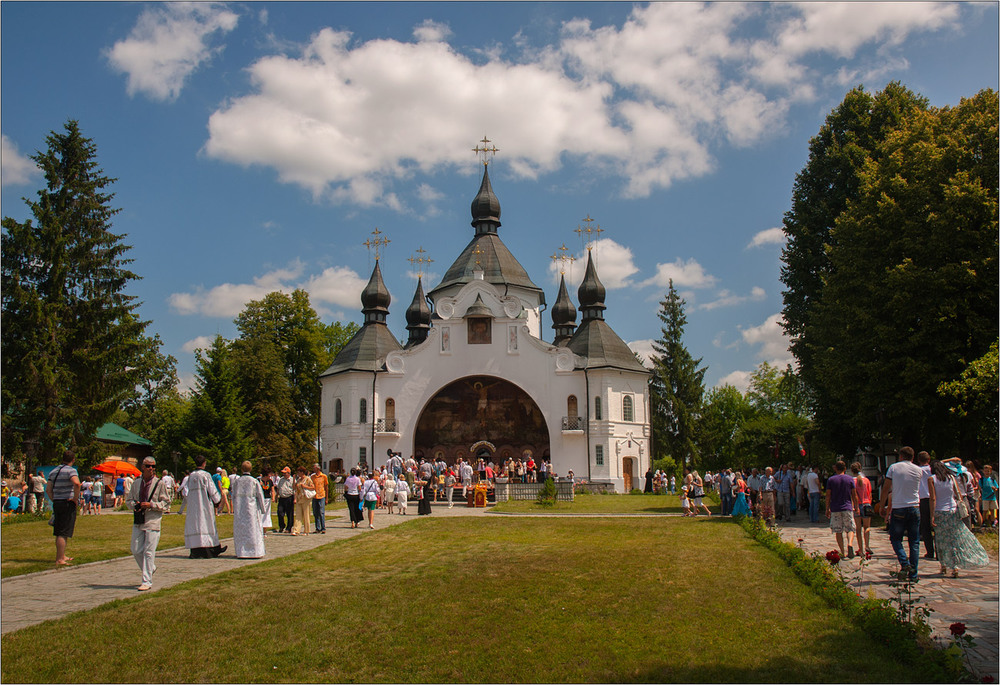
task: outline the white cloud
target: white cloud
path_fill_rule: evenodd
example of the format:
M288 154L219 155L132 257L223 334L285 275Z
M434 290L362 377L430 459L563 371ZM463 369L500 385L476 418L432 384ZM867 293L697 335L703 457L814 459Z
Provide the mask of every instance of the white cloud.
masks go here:
M249 67L253 92L229 100L210 116L206 155L245 166L258 165L273 168L282 182L301 185L318 198L405 210L408 204L392 190L395 181L453 166L473 168L469 145L487 131L500 147L506 168L529 179L560 168L567 157L622 177L621 194L638 198L683 179L705 175L715 169L715 150L723 145L746 146L781 133L791 105L816 99L816 85L834 82L848 72L821 72L816 55L834 55L839 61L835 68L863 74L888 64L902 65L894 49L912 33L951 28L959 10L956 4L904 3L656 3L635 7L623 25L595 26L583 18L566 22L556 43L538 50L513 36L506 49L470 49L468 56L449 45L450 28L428 20L414 27L412 42L384 39L356 42L349 32L321 28L302 49L263 57ZM748 22L764 28L760 39L746 38Z
M718 308L735 306L753 301L761 301L765 299L766 294L763 288L755 286L748 295L735 295L727 290L721 290L717 295L717 299L713 301L698 305L694 308L697 310L713 310Z
M127 75L127 91L131 97L140 92L155 100L170 101L178 97L187 78L200 66L212 58L222 47L213 48L209 46L214 34L225 34L234 29L238 20L238 15L215 3L165 3L143 11L128 38L118 41L105 53L113 68Z
M657 271L655 275L639 284L640 287L654 285L664 289L668 288L671 279L676 288L705 288L714 286L717 282L717 278L705 272L703 267L693 258L685 261L680 257L673 262L665 264L657 264Z
M788 364L793 363L794 359L789 350L789 341L780 323L782 319L781 313L777 313L769 317L761 325L741 330L743 341L751 345L756 345L760 347L756 356L760 359L780 368L784 368Z
M204 350L210 348L214 342L216 336L199 336L184 343L181 348L183 352L193 353L199 349Z
M756 233L750 243L746 246L747 249L759 247L772 244L784 244L786 240L786 235L781 227L773 227Z
M604 238L591 242L595 268L602 284L609 290L621 289L633 285L629 278L638 272L631 249L608 238ZM582 280L586 270L587 258L587 251L583 250L572 256L576 259L572 263L554 260L549 263L549 271L553 283L558 283L561 271L565 270L567 287L577 287Z
M744 394L749 387L752 372L736 370L719 379L715 387L721 387L726 385L730 385Z
M652 339L646 339L644 340L639 340L627 343L628 347L634 352L638 354L642 357L644 365L648 368L653 368L652 357L655 354Z
M248 302L261 299L269 293L275 291L290 293L299 287L309 292L311 302L332 303L341 306L357 306L360 301L360 293L367 281L362 279L352 270L345 267L333 267L325 269L322 273L303 279L305 267L301 261L296 260L287 267L273 270L253 279L252 283L226 283L207 289L197 288L192 292L172 293L167 300L173 312L184 315L199 314L204 316L232 318L239 314Z
M183 395L190 395L197 387L197 376L193 373L178 373L178 383L177 390Z
M16 145L5 135L1 135L2 147L0 151L0 163L2 163L2 170L0 170L0 182L3 186L16 185L23 185L29 183L36 177L40 175L40 171L34 161L28 157L20 153Z

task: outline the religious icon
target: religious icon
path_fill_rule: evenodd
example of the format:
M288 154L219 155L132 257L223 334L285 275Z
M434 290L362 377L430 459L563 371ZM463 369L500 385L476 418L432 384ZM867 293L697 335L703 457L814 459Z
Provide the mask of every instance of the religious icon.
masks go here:
M446 327L442 327L441 338L441 352L450 352L450 327L444 326Z
M517 326L509 326L508 329L509 338L508 339L508 352L516 352L518 348L518 333Z

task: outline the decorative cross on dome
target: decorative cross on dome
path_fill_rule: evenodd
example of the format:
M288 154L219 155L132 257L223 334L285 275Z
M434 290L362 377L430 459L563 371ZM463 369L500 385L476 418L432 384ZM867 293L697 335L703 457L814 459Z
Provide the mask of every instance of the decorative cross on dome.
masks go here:
M495 145L490 146L491 141L484 135L484 138L478 143L482 143L482 146L478 145L472 149L479 157L481 162L486 167L499 150Z
M573 256L566 255L569 250L564 243L561 247L557 248L557 253L552 254L551 259L554 261L560 261L560 273L564 275L566 272L566 263L569 262L571 266L577 259ZM562 254L558 254L559 251Z
M426 258L423 256L426 252L421 246L415 252L421 256L417 257L412 256L408 258L411 266L416 265L418 277L422 277L424 274L423 265L431 263L435 260L430 258Z
M487 254L477 245L473 252L472 252L476 257L475 265L480 269L482 268L480 258L480 256Z
M606 230L601 228L599 224L595 227L590 226L595 220L590 217L589 213L582 221L586 224L586 228L580 226L574 230L582 239L584 247L589 251L593 248L592 243L598 239L600 234ZM597 238L592 238L592 234L596 234Z
M389 244L390 240L386 237L384 238L380 237L383 233L376 227L372 234L375 238L367 240L362 244L369 249L370 253L373 249L374 251L375 260L378 261L380 257L380 248L383 248Z

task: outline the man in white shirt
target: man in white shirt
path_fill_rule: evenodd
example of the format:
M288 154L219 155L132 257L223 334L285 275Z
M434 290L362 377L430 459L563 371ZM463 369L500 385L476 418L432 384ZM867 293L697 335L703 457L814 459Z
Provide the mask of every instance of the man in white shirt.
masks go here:
M933 531L931 520L932 511L928 481L932 476L930 464L930 455L925 450L917 453L915 461L923 473L919 485L920 537L924 544L925 552L924 559L935 559Z
M922 470L913 462L914 450L907 446L900 449L898 461L890 466L886 473L882 497L882 506L889 520L888 529L891 543L900 564L899 580L919 581L918 570L920 536L919 486L923 475ZM902 542L904 534L907 538L909 555L904 548Z
M809 502L809 516L811 524L819 522L819 508L821 493L820 480L817 467L812 467L805 476L805 481Z

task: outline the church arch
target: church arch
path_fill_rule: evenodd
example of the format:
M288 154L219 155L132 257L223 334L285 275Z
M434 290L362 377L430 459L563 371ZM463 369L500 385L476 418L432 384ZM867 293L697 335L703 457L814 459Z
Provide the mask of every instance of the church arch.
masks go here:
M429 399L419 414L414 433L414 450L443 451L445 463L454 464L458 458L475 457L488 442L491 454L496 454L496 446L503 445L516 454L527 448L538 453L549 449L549 433L547 424L538 405L525 390L504 378L481 375L464 377L446 384Z

